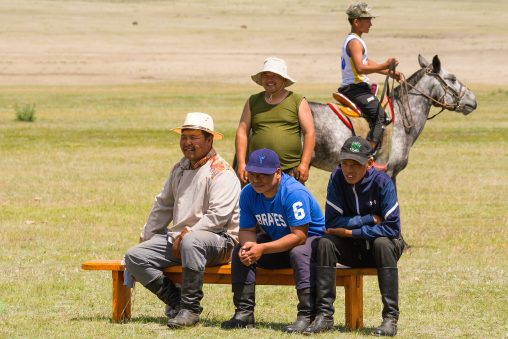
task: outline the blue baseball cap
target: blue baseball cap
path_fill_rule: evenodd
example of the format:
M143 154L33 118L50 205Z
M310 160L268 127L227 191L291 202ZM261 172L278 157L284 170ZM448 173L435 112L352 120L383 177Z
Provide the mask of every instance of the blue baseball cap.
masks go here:
M273 174L280 167L280 163L278 155L273 151L269 149L264 148L253 151L250 155L246 168L248 172L264 174Z

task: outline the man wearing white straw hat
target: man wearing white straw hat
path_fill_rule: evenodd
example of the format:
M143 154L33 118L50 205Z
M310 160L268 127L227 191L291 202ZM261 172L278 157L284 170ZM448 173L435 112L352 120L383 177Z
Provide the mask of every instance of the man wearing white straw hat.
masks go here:
M307 100L301 95L285 89L296 82L288 74L286 62L280 58L270 57L264 61L262 70L251 76L253 81L265 89L260 93L250 96L245 104L236 135L235 146L236 146L237 174L243 184L247 184L247 174L245 168L249 154L258 149L266 148L275 151L279 156L282 171L293 176L303 184L308 180L310 162L315 142L315 132L312 114Z
M231 253L237 241L239 218L239 206L240 183L234 171L226 161L216 153L213 147L213 139L222 139L223 135L215 131L212 117L204 113L194 112L188 113L182 126L172 130L180 135L180 147L184 156L173 168L162 190L156 198L141 235L142 243L128 250L125 256L125 262L128 272L138 281L166 304L166 314L169 318L168 326L172 328L191 326L197 323L202 309L200 302L203 296L202 286L205 266L224 264L230 261ZM182 265L182 283L180 289L162 273L163 269L174 265Z

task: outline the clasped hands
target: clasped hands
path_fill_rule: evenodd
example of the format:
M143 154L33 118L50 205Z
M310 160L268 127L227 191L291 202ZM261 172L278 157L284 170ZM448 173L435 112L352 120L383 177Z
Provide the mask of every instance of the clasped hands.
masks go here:
M239 257L241 262L246 266L250 266L258 261L259 259L263 254L263 248L262 244L259 244L255 242L245 242L241 247L238 254Z
M352 237L352 230L351 230L344 228L327 228L329 229L325 229L325 234L329 234L341 237Z
M327 228L329 229L325 229L325 234L329 234L334 235L341 237L352 237L352 230L344 228ZM373 219L374 225L379 224L384 220L378 215L373 215Z

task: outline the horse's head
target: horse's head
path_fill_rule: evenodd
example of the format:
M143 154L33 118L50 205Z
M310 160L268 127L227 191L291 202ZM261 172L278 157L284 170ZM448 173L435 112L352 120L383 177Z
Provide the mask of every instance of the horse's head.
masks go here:
M418 60L421 67L424 68L427 76L433 79L434 83L431 92L432 99L434 100L434 106L443 107L441 108L462 113L466 115L476 109L477 105L476 99L474 93L460 82L455 75L447 71L441 67L441 62L436 54L434 57L431 65L423 56L419 55Z

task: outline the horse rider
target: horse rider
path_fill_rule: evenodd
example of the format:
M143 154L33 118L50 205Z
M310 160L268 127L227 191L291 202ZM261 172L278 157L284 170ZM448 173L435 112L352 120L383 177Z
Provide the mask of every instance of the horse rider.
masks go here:
M372 24L372 18L375 18L368 4L364 2L360 2L350 6L347 10L348 20L351 26L351 31L346 37L343 43L341 62L342 81L338 91L347 97L355 104L359 107L369 124L370 130L367 139L375 152L380 143L384 129L385 113L376 96L371 92L371 88L367 74L376 73L387 75L392 62L398 65L398 61L392 57L388 58L384 63L379 64L368 57L366 44L361 35L368 33ZM397 80L400 80L400 73L397 70L389 75Z

